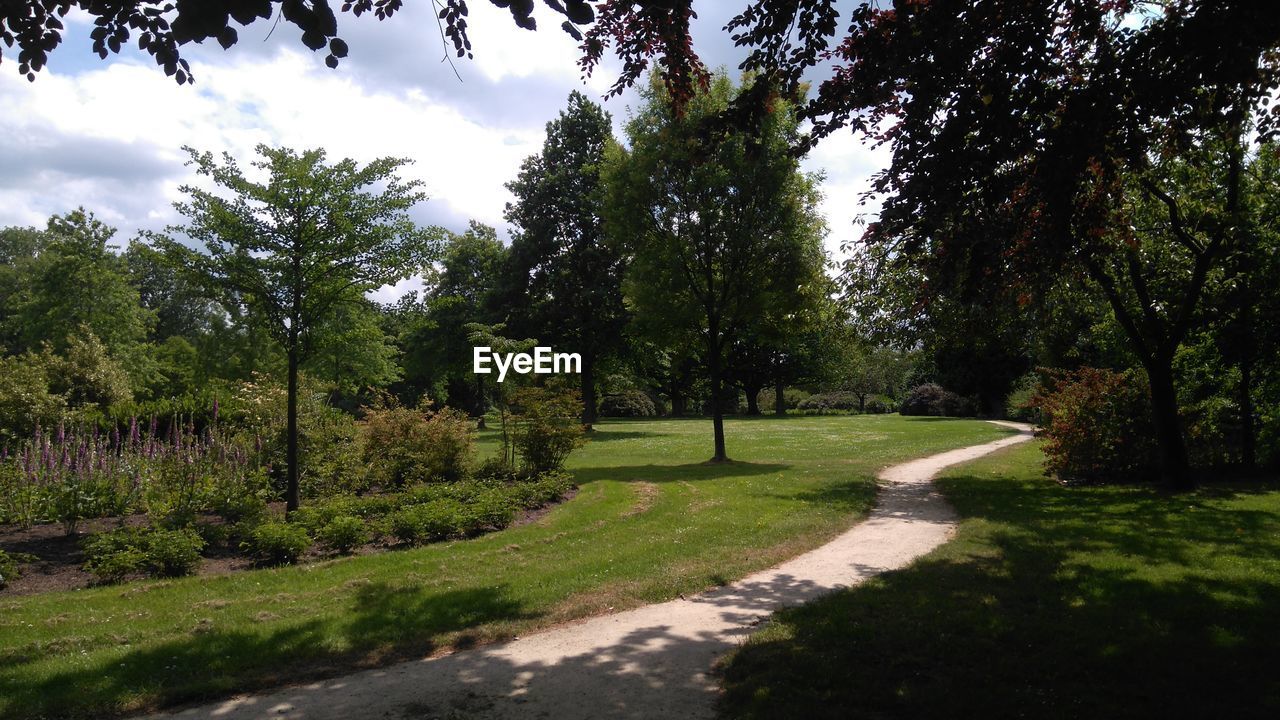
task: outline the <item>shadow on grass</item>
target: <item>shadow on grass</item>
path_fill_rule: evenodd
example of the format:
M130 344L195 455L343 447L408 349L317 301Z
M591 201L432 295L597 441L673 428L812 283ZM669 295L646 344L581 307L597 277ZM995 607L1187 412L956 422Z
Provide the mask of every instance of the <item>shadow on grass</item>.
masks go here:
M943 488L966 522L957 541L930 559L849 590L779 613L776 625L731 657L724 668L726 694L721 714L736 718L955 717L1280 717L1280 562L1280 497L1263 508L1221 506L1220 487L1212 496L1170 496L1134 488L1063 488L1053 483L987 476L946 478Z
M779 473L791 468L789 464L731 461L718 463L693 463L677 465L657 465L653 464L622 466L575 468L572 472L577 482L582 483L598 480L610 480L626 482L641 481L659 483L670 482L708 480L726 477L751 476Z
M214 623L195 625L187 638L125 651L96 662L45 674L39 682L24 682L14 677L24 664L39 664L41 653L34 649L28 656L7 658L5 672L0 673L0 716L24 718L45 717L95 717L189 701L215 698L233 691L247 690L351 671L351 668L428 655L439 649L431 638L464 630L481 623L532 617L498 587L429 593L410 587L393 587L380 583L359 588L342 620L289 623L286 616L260 629L221 628ZM476 640L464 633L455 637L448 647L465 648Z

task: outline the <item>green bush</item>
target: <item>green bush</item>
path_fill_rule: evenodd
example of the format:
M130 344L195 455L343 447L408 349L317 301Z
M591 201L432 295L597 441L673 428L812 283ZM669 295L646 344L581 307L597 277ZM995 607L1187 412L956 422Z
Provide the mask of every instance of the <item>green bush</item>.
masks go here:
M364 428L364 459L375 479L385 486L399 487L416 482L455 481L468 475L474 451L471 421L465 413L447 408L439 412L394 407L368 410Z
M18 356L0 357L0 446L25 439L33 432L37 425L47 428L56 426L66 411L66 401L64 397L50 391L47 370L39 355L29 354Z
M878 395L870 398L866 401L864 411L869 414L882 414L894 412L896 407L892 399L882 395Z
M1042 388L1039 375L1031 372L1016 381L1013 389L1005 400L1005 414L1007 419L1039 425L1042 420L1040 412L1033 401Z
M300 431L300 456L302 460L299 470L299 487L304 498L323 498L336 495L357 493L366 490L370 483L370 476L362 453L359 428L354 418L339 409L323 406L313 410L307 426Z
M273 565L293 564L311 546L311 539L304 528L295 524L279 522L268 522L259 525L251 531L248 540L241 545L262 564Z
M812 393L796 388L784 388L783 399L784 410L791 410L798 409L801 402L812 396ZM766 413L774 411L776 406L776 390L772 388L766 388L758 392L757 401L760 408Z
M107 583L118 582L133 574L143 572L147 567L146 536L147 532L146 528L126 527L107 532L94 534L85 539L82 544L86 560L82 567L97 577L100 582Z
M506 488L495 488L477 495L461 506L461 526L464 533L475 534L491 529L496 530L504 528L511 524L517 513L522 507L517 497Z
M3 590L9 582L22 576L21 567L21 563L36 561L36 556L25 553L8 553L4 550L0 550L0 590Z
M527 472L538 473L560 469L570 453L584 443L584 429L580 422L581 401L577 391L538 387L524 387L512 392L514 425L514 446L521 456Z
M485 459L476 467L474 475L478 480L507 482L515 479L518 473L498 454Z
M463 532L463 506L453 499L441 499L424 503L405 507L390 514L387 519L387 532L405 544L423 544Z
M1150 479L1155 467L1155 450L1148 395L1144 379L1134 371L1118 372L1095 368L1082 368L1076 371L1051 373L1047 389L1035 397L1033 402L1044 418L1040 434L1045 440L1043 447L1046 470L1066 482L1106 482Z
M86 559L84 569L98 577L101 582L118 582L133 574L142 572L163 577L173 577L191 574L198 568L201 558L200 554L207 543L195 530L189 528L170 530L142 527L126 527L90 536L83 543Z
M369 534L364 521L356 517L345 515L333 519L319 531L318 538L321 543L340 554L348 554L356 548L368 542Z
M606 417L651 417L657 414L655 406L651 398L642 391L632 389L608 394L603 397L600 406L599 415Z
M823 412L835 410L854 411L859 410L859 398L855 393L849 392L815 393L797 404L797 409L804 411L816 411Z
M899 406L899 414L906 416L932 416L971 417L976 413L972 401L933 383L926 383L914 388L908 393Z
M201 559L200 553L205 548L205 541L194 530L187 528L175 530L154 530L146 534L145 551L146 565L153 574L165 577L177 577L194 573L199 566Z

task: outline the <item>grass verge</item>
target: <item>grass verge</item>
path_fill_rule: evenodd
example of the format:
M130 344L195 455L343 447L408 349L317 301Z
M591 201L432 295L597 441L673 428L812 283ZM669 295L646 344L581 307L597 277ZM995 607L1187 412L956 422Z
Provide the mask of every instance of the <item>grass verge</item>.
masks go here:
M887 464L997 438L1008 431L982 422L859 416L732 420L726 423L733 463L701 463L710 453L710 422L700 420L604 422L570 464L580 486L577 496L535 523L469 540L285 568L0 599L0 717L98 717L199 700L504 638L571 619L668 599L723 583L820 544L867 511L874 494L873 475ZM491 431L481 445L495 442Z
M1191 494L1169 495L1141 487L1064 488L1042 476L1038 445L1029 442L945 473L939 485L963 518L956 539L906 569L781 614L724 663L724 718L963 717L1280 717L1280 534L1280 483L1210 486Z

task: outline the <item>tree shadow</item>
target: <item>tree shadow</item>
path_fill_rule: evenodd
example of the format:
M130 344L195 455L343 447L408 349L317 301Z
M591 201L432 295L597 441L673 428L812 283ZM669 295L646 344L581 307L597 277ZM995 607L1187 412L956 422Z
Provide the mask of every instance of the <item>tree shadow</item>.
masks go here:
M822 596L834 589L785 574L721 588L686 602L678 601L586 620L573 632L477 647L430 659L388 664L396 655L369 651L391 647L404 656L420 657L440 648L415 640L419 632L437 632L499 617L519 617L520 609L497 590L460 592L436 602L425 602L409 590L372 584L359 593L351 610L355 617L336 632L359 650L332 653L334 629L313 621L260 634L244 631L214 631L185 640L127 652L120 658L53 674L36 686L0 685L18 717L98 714L101 707L151 707L185 701L208 700L287 681L314 681L281 689L259 697L241 697L173 711L175 717L232 720L239 718L467 717L642 718L689 716L711 708L719 686L713 673L715 659L739 644L772 611ZM80 704L55 704L47 699L67 696L69 687L77 688ZM377 666L353 675L317 680L361 664ZM676 622L673 613L685 613L685 622ZM403 628L403 637L387 628Z
M286 608L264 608L262 612L272 621L254 630L252 621L225 630L214 623L196 622L186 638L125 650L117 654L100 653L97 660L43 674L39 682L20 681L12 671L43 659L39 649L4 657L7 672L0 674L0 713L17 717L99 717L107 707L120 712L220 697L229 693L330 676L356 668L429 655L440 650L470 647L476 640L464 631L481 623L535 617L498 587L427 593L412 587L392 587L380 582L358 589L349 608L332 621L312 620L290 624ZM431 639L444 636L452 641L440 648Z
M975 519L949 548L904 570L778 614L778 628L750 642L724 665L725 716L811 718L943 716L988 717L1280 717L1280 590L1280 512L1249 507L1223 508L1207 496L1166 496L1149 489L1119 488L1081 489L1003 477L973 476L944 479L947 496L963 516Z
M708 480L728 477L765 475L783 472L790 468L789 464L731 461L716 463L692 463L677 465L658 465L654 464L580 468L571 469L575 479L579 484L599 480L610 480L626 482L641 481L657 483Z

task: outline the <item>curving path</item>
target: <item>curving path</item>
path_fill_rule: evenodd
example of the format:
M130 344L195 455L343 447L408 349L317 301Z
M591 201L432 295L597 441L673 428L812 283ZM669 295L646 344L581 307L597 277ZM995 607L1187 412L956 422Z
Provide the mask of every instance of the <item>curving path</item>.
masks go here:
M701 718L712 717L719 684L709 674L715 659L741 642L768 614L782 606L799 604L836 588L854 585L876 574L904 566L948 539L957 521L953 512L929 481L940 470L1031 438L1029 426L1000 422L1019 431L1018 435L893 466L880 473L884 483L877 506L867 519L825 545L782 564L704 594L586 620L504 643L250 696L152 717L243 720L250 718L338 719L361 718Z

